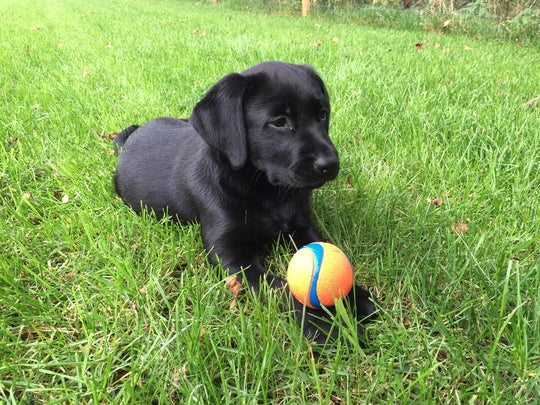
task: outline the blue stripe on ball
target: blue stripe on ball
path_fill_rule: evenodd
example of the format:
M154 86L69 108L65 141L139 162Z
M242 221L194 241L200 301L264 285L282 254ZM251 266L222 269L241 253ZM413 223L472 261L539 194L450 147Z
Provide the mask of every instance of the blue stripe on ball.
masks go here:
M313 307L317 308L321 308L321 304L318 298L317 293L317 285L322 262L324 253L324 249L322 245L318 243L311 243L305 246L311 249L314 257L313 274L312 282L310 286L309 297L310 302Z

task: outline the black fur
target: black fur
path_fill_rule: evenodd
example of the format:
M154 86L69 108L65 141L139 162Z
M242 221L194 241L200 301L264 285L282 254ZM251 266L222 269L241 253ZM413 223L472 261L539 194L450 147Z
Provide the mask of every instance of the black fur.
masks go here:
M285 280L266 271L260 258L268 244L275 241L281 234L290 235L298 247L322 238L312 221L309 199L311 191L337 176L339 169L338 154L328 135L330 107L327 91L321 79L311 67L277 62L265 62L243 72L229 74L216 83L195 107L189 121L167 118L157 118L140 127L131 126L117 136L114 149L122 147L115 176L117 193L138 213L143 207L154 211L159 218L166 211L172 218L185 222L197 221L201 223L203 241L213 264L221 263L232 274L237 274L242 282L259 291L261 282L265 281L274 289L287 290ZM305 335L319 342L324 341L331 325L330 317L322 310L307 309L303 328ZM356 285L347 299L358 320L374 315L375 309L370 294ZM302 305L292 300L300 324L302 317ZM288 292L283 299L289 303ZM362 333L362 326L358 323L358 331Z
M121 149L128 138L134 131L140 127L139 125L131 125L131 126L125 129L118 134L115 138L114 142L113 142L115 154L119 154Z

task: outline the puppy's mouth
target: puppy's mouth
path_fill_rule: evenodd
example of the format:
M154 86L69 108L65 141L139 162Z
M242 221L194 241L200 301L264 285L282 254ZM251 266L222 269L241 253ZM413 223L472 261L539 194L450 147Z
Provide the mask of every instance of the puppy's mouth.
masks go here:
M277 178L269 178L269 183L274 186L279 187L294 188L303 189L301 188L309 189L318 188L322 186L327 181L320 181L314 182L316 181L309 182L303 181L305 180L292 179L285 181L281 179Z
M300 170L289 170L279 171L275 173L266 173L269 183L274 186L291 188L306 189L310 189L319 188L327 182L335 179L339 171L339 165L334 169L323 172L315 172L313 171L307 172Z

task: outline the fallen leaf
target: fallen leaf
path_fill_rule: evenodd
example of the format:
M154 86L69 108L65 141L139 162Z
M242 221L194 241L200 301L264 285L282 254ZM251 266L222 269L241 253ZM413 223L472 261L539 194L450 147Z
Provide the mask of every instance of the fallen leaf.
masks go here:
M464 46L464 50L467 51L471 51L472 49L472 48L468 46Z
M29 221L33 224L35 225L39 225L41 223L41 219L36 217L29 217Z
M318 40L314 45L315 48L317 48L323 44L324 43L320 40Z
M186 373L188 362L185 362L182 366L180 371L183 377L183 378L187 378L187 374Z
M59 41L57 43L57 47L61 47L65 44L63 42Z
M31 200L32 198L31 194L28 192L24 192L23 194L23 198L27 200Z
M451 229L452 233L461 234L467 233L469 230L469 228L467 224L460 222L454 222L456 223L452 224Z
M535 106L538 105L540 100L540 96L536 96L538 97L535 97L526 102L524 105L525 108L530 108Z
M69 202L69 196L66 194L64 194L61 200L63 204L64 203L65 204Z
M232 276L226 279L226 286L233 296L236 297L238 296L241 290L242 286L240 282L238 281L236 276ZM236 306L236 300L235 298L229 302L229 309L231 310L235 308Z
M438 49L439 47L440 49L440 44L439 43L435 43L434 47Z
M420 52L422 52L424 47L424 43L426 42L420 42L415 44L415 49Z
M199 334L199 341L204 341L205 332L205 328L203 327L202 326Z
M226 279L226 286L229 291L231 292L234 297L237 297L242 287L241 283L238 281L236 276L232 276Z
M88 76L89 72L85 69L83 71L82 77L83 75L83 78Z
M332 39L332 41L337 43L338 41L339 43L339 38L335 37Z
M433 205L437 206L435 207L439 207L441 206L443 201L442 198L434 198L432 201Z
M442 28L446 28L451 25L452 21L451 19L448 19L444 21L442 26L444 27Z
M115 139L118 133L116 132L113 132L109 133L97 133L97 136L104 139L111 140Z
M174 385L178 385L180 382L180 371L177 369L175 369L172 376L172 381ZM185 374L184 377L185 379Z
M111 42L109 42L106 47L106 48L111 49L113 49L113 46Z

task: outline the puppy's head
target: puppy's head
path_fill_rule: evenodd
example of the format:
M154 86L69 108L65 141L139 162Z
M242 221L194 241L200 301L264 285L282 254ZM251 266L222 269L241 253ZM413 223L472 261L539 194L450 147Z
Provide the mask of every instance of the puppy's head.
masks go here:
M339 170L338 154L328 135L330 107L327 91L321 79L311 67L304 65L295 65L279 62L264 62L240 74L231 74L220 80L196 106L190 121L198 132L209 144L223 153L234 169L240 169L248 164L263 172L271 184L291 188L315 188L336 177Z

